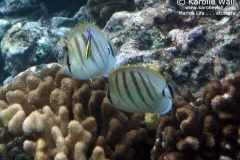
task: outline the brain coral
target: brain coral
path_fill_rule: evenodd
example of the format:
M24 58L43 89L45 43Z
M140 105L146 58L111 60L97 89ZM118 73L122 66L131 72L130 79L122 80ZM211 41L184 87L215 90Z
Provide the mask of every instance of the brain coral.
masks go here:
M60 67L56 64L53 64L49 67L43 68L38 72L26 71L15 77L13 82L5 86L0 87L0 159L34 159L38 160L46 159L67 160L80 159L99 160L103 159L120 160L142 159L147 160L176 159L180 160L201 159L238 159L240 148L240 118L239 108L240 98L240 87L239 83L240 79L240 73L237 72L228 76L221 80L215 78L208 84L207 84L200 97L194 97L190 90L185 90L181 100L173 100L173 106L171 111L166 115L160 117L151 115L133 114L123 112L108 104L103 102L108 87L106 78L102 77L92 80L76 80L58 73Z

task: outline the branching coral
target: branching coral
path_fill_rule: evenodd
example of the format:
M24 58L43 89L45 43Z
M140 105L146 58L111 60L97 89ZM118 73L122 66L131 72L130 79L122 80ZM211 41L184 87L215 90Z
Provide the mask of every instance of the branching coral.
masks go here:
M145 157L150 157L149 152L153 144L153 141L147 141L148 136L147 130L141 126L143 119L143 115L124 113L111 106L102 102L106 94L107 84L106 78L100 77L91 81L81 80L75 80L59 73L58 74L59 66L54 64L49 68L44 68L39 73L26 71L17 76L12 83L0 88L0 134L0 143L8 145L3 146L2 157L6 156L10 159L22 157L33 159L56 159L88 159L92 160L101 159L133 159L140 156ZM12 138L17 135L21 140L17 146L13 145L17 139ZM147 153L140 153L144 150ZM4 146L6 151L4 155Z
M214 78L205 88L202 93L202 97L197 98L192 95L190 90L185 90L183 96L183 100L173 100L173 106L171 111L166 115L160 116L124 113L113 106L104 102L107 86L107 81L105 77L100 77L91 81L84 80L75 80L62 74L58 73L59 67L53 63L52 67L43 69L39 73L25 72L16 77L12 83L0 88L0 157L7 159L17 159L22 158L33 159L88 159L92 160L101 159L109 159L113 160L122 159L128 160L133 159L180 159L223 159L221 158L235 159L239 156L240 142L240 126L238 105L240 102L240 87L239 83L240 79L240 73L232 74L221 80Z
M179 159L177 160L185 159L238 159L240 146L238 142L239 138L239 129L240 123L239 119L240 115L239 111L240 93L239 91L240 87L239 83L240 79L240 72L235 73L230 75L220 81L219 79L213 78L211 82L207 84L203 92L202 98L195 99L191 94L189 90L185 91L183 98L187 101L175 100L173 102L173 108L169 116L164 116L160 118L160 122L157 131L155 144L151 152L151 159Z

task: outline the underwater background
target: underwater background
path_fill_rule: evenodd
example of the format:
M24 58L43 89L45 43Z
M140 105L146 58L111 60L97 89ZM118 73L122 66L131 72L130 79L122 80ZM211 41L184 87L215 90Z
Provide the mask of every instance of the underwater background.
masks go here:
M102 159L119 160L166 160L170 159L185 160L211 160L235 160L240 159L240 13L239 0L220 1L216 0L216 4L201 3L189 0L74 0L0 0L0 38L1 42L0 59L0 159L6 160L51 159L62 160L83 159L98 160ZM168 80L172 79L176 82L181 92L181 98L172 100L173 104L170 112L164 115L129 113L117 109L112 105L103 102L108 86L108 78L101 77L90 80L76 80L59 72L64 56L64 45L60 38L68 34L73 27L79 24L90 23L94 23L101 29L107 40L111 42L116 52L115 59L117 67L128 65L139 65L159 71Z

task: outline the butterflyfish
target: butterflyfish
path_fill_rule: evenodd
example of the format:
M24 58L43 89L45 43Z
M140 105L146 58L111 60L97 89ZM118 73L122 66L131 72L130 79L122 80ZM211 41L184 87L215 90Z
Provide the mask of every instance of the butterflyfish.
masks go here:
M171 87L167 84L166 80L163 75L156 71L151 69L139 66L121 66L110 71L108 81L108 87L107 94L104 100L106 102L110 102L112 105L121 110L133 113L145 113L166 114L170 110L172 106L172 102L171 98L173 98L173 93Z
M90 23L86 23L88 24L79 25L71 30L66 39L66 45L64 53L64 58L62 66L60 72L68 75L76 79L87 79L96 78L101 75L108 77L110 70L116 67L116 65L114 57L115 53L110 44L101 31L96 25Z

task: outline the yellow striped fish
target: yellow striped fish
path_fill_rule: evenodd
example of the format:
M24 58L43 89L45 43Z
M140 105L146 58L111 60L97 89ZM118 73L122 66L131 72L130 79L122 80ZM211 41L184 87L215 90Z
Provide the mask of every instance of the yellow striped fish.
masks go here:
M165 79L163 75L154 70L148 68L137 66L123 66L115 69L110 72L108 80L109 84L106 99L105 97L105 102L109 102L117 108L128 112L135 113L148 113L165 114L171 109L172 105L171 97L173 99L173 93L170 86L168 86Z
M80 25L72 29L67 37L66 48L63 64L60 72L68 75L74 78L79 79L85 79L96 78L101 75L108 77L110 70L116 67L114 56L114 52L112 47L105 37L101 31L96 25L89 23Z

